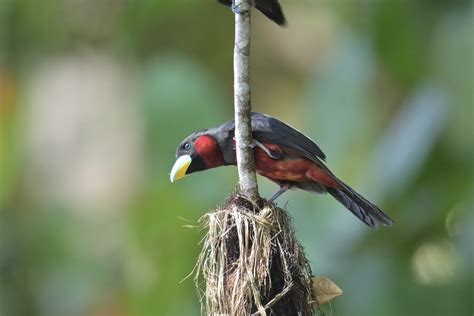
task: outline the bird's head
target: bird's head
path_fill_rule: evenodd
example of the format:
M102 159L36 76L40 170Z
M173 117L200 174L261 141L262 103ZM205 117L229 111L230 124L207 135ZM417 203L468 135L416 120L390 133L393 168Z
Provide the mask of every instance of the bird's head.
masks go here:
M192 134L187 137L181 142L176 151L177 160L172 168L170 175L170 181L173 182L182 178L191 173L218 167L224 165L224 158L221 149L215 136L208 130L203 130Z

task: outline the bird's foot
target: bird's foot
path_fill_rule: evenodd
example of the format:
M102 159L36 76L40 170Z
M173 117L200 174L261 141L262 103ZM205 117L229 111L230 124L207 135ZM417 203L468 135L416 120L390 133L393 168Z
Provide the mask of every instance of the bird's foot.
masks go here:
M281 195L291 188L291 186L290 184L286 184L282 186L281 186L279 190L269 199L268 200L269 202L273 202Z
M250 7L247 6L246 3L242 3L245 1L241 0L232 0L231 9L234 14L241 14L241 13L249 11L251 7L252 7L255 5L254 0L250 0Z

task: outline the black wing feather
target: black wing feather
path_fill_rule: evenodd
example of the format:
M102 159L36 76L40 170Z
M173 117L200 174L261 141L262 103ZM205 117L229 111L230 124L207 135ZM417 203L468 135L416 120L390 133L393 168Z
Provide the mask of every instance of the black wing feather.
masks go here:
M270 116L259 113L252 113L252 129L254 138L262 142L269 142L296 150L303 156L311 160L316 163L321 164L320 159L324 161L326 157L324 153L311 139L292 127Z
M271 116L259 113L252 112L252 124L253 138L261 142L271 143L292 149L296 151L303 156L316 163L326 169L321 160L325 161L326 157L324 153L311 139L292 127ZM234 134L235 126L234 120L230 120L222 125L215 128L219 133L215 133L219 143L223 144L223 146L231 146L231 144L226 144L225 140L227 140L229 133Z

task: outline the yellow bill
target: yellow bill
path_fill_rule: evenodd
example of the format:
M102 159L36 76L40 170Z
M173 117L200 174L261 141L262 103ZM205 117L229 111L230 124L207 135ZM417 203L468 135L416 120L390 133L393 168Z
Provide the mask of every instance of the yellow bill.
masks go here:
M188 155L183 155L178 158L172 168L170 175L170 181L173 182L182 178L186 176L186 172L192 161L191 157Z

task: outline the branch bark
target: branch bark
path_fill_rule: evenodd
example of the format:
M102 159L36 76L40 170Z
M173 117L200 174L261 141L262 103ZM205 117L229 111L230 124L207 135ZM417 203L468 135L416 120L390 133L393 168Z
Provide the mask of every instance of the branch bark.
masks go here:
M234 11L239 13L235 13L235 34L234 57L234 104L235 126L236 152L240 191L242 194L251 199L255 199L259 196L255 170L255 166L253 150L253 142L251 124L250 71L250 41L251 37L250 18L250 10L251 8L249 0L234 0Z

